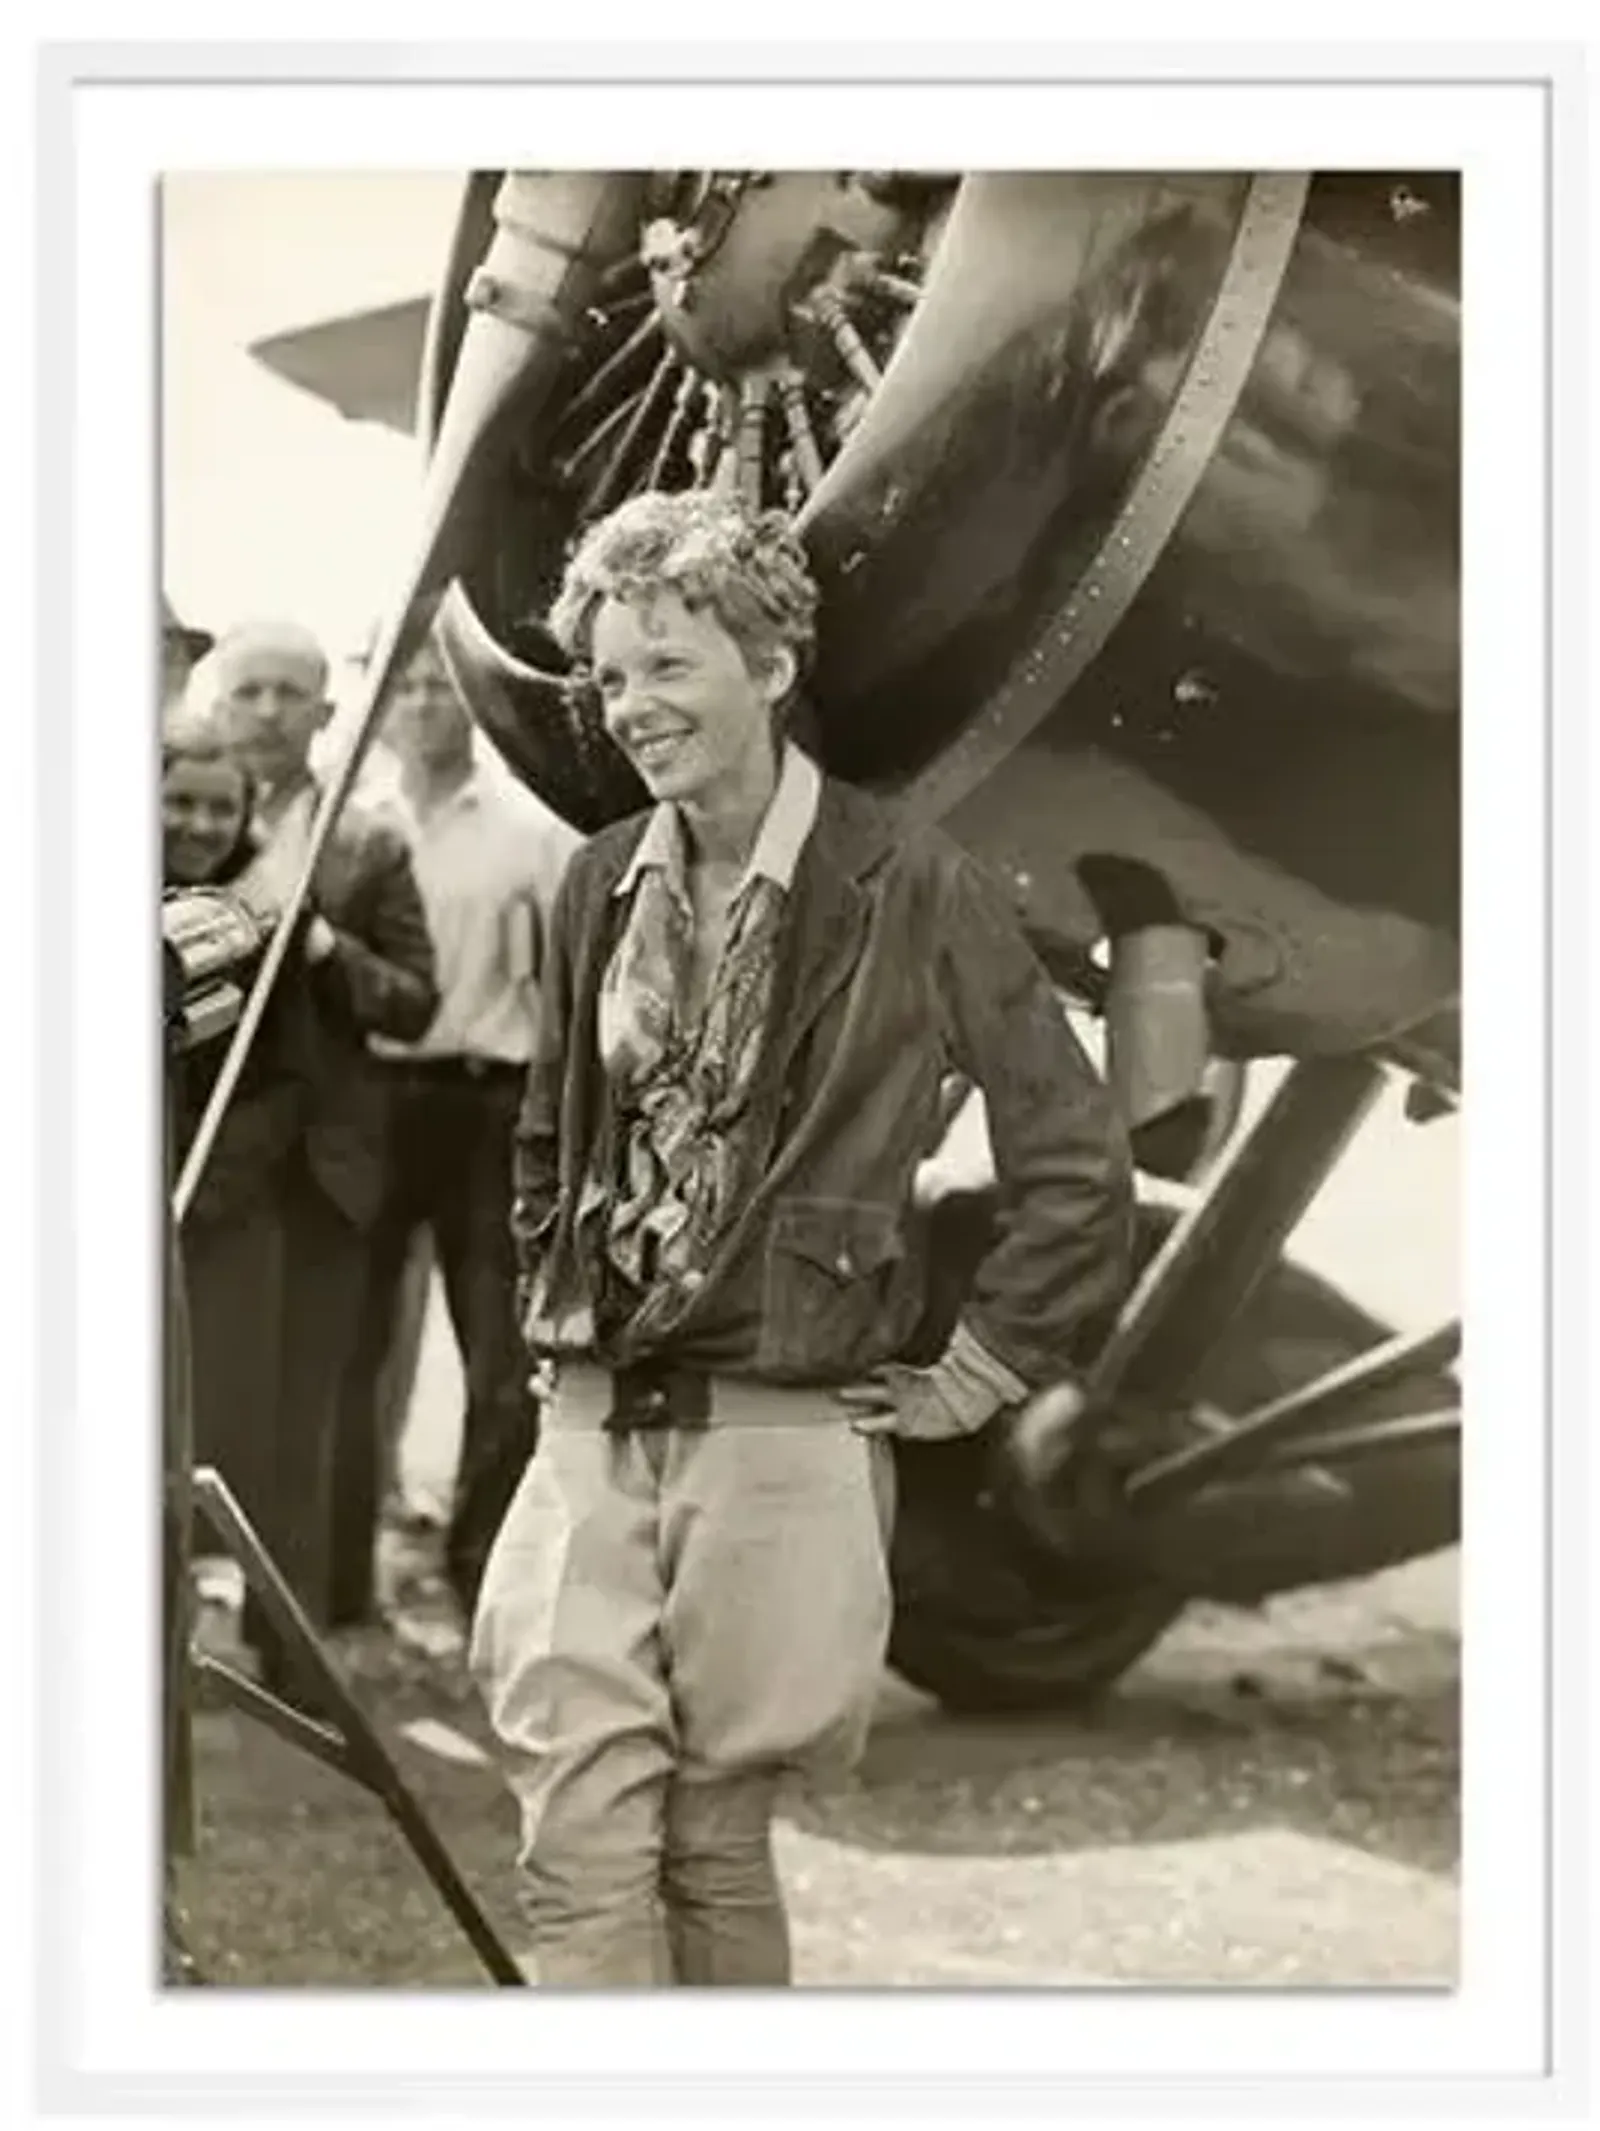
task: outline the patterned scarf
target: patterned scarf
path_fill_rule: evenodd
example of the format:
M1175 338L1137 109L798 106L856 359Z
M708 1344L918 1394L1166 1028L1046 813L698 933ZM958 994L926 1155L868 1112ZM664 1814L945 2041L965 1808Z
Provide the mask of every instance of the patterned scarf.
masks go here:
M641 1298L628 1332L660 1331L694 1293L731 1211L742 1203L767 1154L752 1143L747 1114L753 1078L767 1030L785 890L759 873L740 888L701 1015L691 1024L685 1015L694 942L694 916L682 888L662 866L642 870L625 927L604 976L599 1005L599 1051L618 1098L620 1133L619 1168L608 1211L608 1258Z

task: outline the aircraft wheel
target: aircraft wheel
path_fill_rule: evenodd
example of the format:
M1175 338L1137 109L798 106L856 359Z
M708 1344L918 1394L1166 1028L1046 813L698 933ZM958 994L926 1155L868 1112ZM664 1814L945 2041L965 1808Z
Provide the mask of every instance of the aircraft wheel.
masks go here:
M947 1445L897 1445L899 1499L891 1565L896 1599L889 1662L906 1680L958 1713L983 1714L1057 1710L1088 1702L1109 1687L1146 1653L1184 1608L1185 1595L1066 1567L1038 1553L984 1488L985 1441Z
M1107 1689L1153 1646L1193 1597L1249 1605L1279 1590L1358 1576L1452 1543L1458 1536L1458 1453L1432 1450L1406 1461L1351 1468L1308 1487L1305 1474L1286 1474L1246 1489L1208 1515L1173 1519L1149 1535L1140 1553L1126 1545L1099 1558L1063 1559L1033 1537L997 1487L991 1431L950 1444L896 1444L898 1503L891 1564L896 1606L889 1661L908 1681L958 1712L987 1713L1060 1710L1082 1705ZM1332 1285L1286 1259L1277 1265L1207 1362L1195 1387L1195 1405L1238 1414L1309 1382L1376 1344L1384 1330ZM933 1214L936 1276L948 1285L925 1338L934 1353L988 1233L980 1203L946 1200ZM1445 1403L1448 1385L1396 1386L1385 1403L1395 1412ZM1141 1207L1140 1258L1156 1250L1173 1216L1168 1208ZM1168 1449L1188 1425L1178 1418Z

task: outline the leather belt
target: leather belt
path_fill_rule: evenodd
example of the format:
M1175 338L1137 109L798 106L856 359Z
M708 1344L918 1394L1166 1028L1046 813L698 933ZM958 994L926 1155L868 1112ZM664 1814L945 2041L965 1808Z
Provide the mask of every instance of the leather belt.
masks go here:
M617 1436L668 1430L845 1425L850 1415L828 1387L780 1386L656 1360L609 1369L589 1359L564 1357L553 1360L551 1381L543 1401L543 1425L555 1431L594 1429Z
M612 1403L603 1423L605 1433L622 1434L665 1428L706 1428L711 1424L712 1380L705 1372L662 1364L640 1363L611 1372Z

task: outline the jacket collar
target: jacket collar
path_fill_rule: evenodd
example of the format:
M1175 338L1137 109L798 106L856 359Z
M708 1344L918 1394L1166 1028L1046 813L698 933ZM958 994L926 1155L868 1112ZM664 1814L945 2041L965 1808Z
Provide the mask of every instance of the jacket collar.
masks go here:
M822 779L812 760L790 742L783 751L778 780L740 883L740 889L758 876L789 890L817 816ZM680 812L673 803L659 804L646 819L644 830L612 892L623 898L632 892L642 872L653 867L662 871L680 899L687 899L687 860Z
M878 800L855 787L823 775L819 794L816 819L803 861L805 870L829 877L858 881L874 870L891 849L899 831L895 816Z
M815 816L794 872L793 891L799 906L788 932L797 945L804 935L808 949L798 955L794 974L802 980L791 996L802 1000L805 975L822 965L826 942L864 902L858 884L875 872L903 832L894 813L870 794L821 774ZM601 922L601 964L612 946L620 880L635 872L657 810L646 810L601 837L616 838L600 864L595 915Z

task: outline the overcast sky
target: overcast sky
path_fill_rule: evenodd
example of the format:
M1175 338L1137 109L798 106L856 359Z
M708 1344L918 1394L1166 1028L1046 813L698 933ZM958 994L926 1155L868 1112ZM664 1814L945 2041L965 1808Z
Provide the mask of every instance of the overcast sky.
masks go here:
M254 362L245 351L252 340L339 314L428 292L446 250L461 178L459 173L228 173L171 175L163 183L163 380L164 572L166 587L184 616L215 630L248 614L290 614L321 634L336 657L355 649L394 585L406 548L417 463L409 441L372 426L351 423Z

